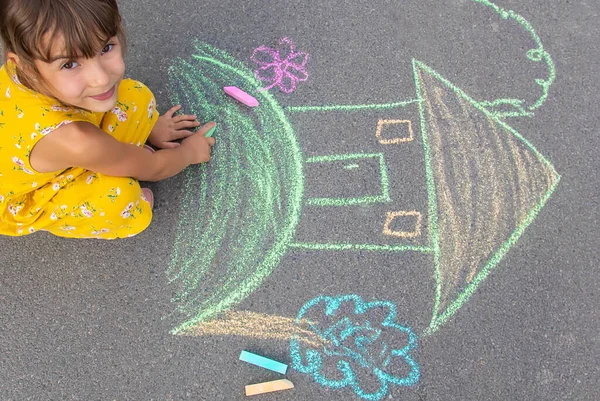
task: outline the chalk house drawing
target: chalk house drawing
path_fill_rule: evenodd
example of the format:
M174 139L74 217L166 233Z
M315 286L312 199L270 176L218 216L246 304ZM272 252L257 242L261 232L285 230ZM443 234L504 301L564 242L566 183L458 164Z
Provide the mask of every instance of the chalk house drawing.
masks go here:
M387 394L389 384L409 386L419 381L419 366L408 352L417 347L419 337L436 333L464 304L525 231L555 190L561 178L548 159L506 121L513 117L529 117L544 103L555 77L553 62L530 24L518 14L485 0L473 0L503 19L520 25L537 46L526 53L528 60L545 64L548 76L535 81L543 93L531 106L519 99L476 100L423 62L412 59L415 98L384 104L303 106L282 108L249 67L222 51L198 40L191 60L177 59L169 71L171 98L187 111L218 122L224 134L209 164L186 169L184 194L168 276L176 294L173 301L183 321L171 331L175 334L196 336L227 334L290 341L294 369L312 375L322 386L352 388L358 397L377 401ZM290 249L387 252L417 252L430 256L436 283L431 321L423 331L415 334L395 313L395 300L367 302L358 295L324 296L307 302L296 318L232 310L270 275ZM375 110L384 112L387 117L374 121L372 135L381 143L380 152L327 155L304 158L289 116L301 114L317 119L330 112L361 113ZM299 238L296 231L303 207L350 207L363 204L377 204L385 211L379 224L383 241L340 241L335 238ZM387 175L390 146L421 146L427 196L420 210L398 208L389 193L394 184ZM315 322L304 315L321 302L332 314L342 303L354 303L357 316L374 305L385 306L393 316L388 327L408 334L407 348L388 348L376 341L385 330L349 318L329 328L316 330ZM379 173L379 180L359 194L311 196L305 186L305 174L314 168L358 174L366 167ZM381 369L391 352L397 352L410 367L407 377L375 373L381 384L378 390L366 392L353 374L355 366ZM232 84L256 96L262 106L249 110L230 100L221 89ZM321 366L329 363L342 374L342 378L326 378L318 373ZM377 342L379 360L364 349ZM338 360L342 353L355 363Z

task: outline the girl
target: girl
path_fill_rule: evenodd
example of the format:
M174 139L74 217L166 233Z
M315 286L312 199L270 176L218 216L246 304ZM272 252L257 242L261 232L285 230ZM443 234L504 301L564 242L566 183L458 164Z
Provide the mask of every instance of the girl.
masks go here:
M0 70L0 234L15 236L29 234L42 229L63 237L115 239L134 235L145 229L151 221L153 196L149 188L140 188L138 180L157 181L173 176L189 165L208 161L214 140L204 136L215 124L206 124L196 133L187 130L200 126L193 115L174 116L178 105L159 118L153 94L142 83L129 79L123 79L125 39L116 0L0 0L0 36L2 40L4 64ZM161 150L155 152L149 147L143 148L146 140Z

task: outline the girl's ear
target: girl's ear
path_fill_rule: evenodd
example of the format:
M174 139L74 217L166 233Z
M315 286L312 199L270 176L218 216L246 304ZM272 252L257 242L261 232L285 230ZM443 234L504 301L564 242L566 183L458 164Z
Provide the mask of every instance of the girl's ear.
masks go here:
M19 57L14 53L12 52L7 52L6 57L7 59L13 61L18 67L20 63Z

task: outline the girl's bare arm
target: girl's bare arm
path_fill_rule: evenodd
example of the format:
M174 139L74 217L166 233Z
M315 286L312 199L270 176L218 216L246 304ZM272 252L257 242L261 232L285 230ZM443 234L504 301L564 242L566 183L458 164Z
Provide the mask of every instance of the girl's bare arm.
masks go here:
M215 123L205 124L198 132L183 140L182 145L172 149L166 149L151 153L140 147L120 142L94 125L86 122L75 122L63 126L52 132L38 142L32 151L30 157L30 162L33 168L40 172L47 172L58 171L71 167L79 167L111 176L123 176L145 181L158 181L175 175L191 164L196 164L209 161L211 148L214 143L214 138L207 138L203 136Z

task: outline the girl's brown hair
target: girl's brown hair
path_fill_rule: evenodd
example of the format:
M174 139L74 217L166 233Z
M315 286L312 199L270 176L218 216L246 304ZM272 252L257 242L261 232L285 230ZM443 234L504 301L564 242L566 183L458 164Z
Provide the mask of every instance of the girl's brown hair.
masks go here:
M15 53L19 58L19 66L17 75L22 84L44 93L42 78L33 61L40 60L47 63L51 61L52 46L57 37L63 37L65 46L63 55L70 59L91 58L101 51L111 37L117 36L124 52L126 48L125 36L116 0L0 0L0 36L3 47L3 61L7 62L7 52Z

